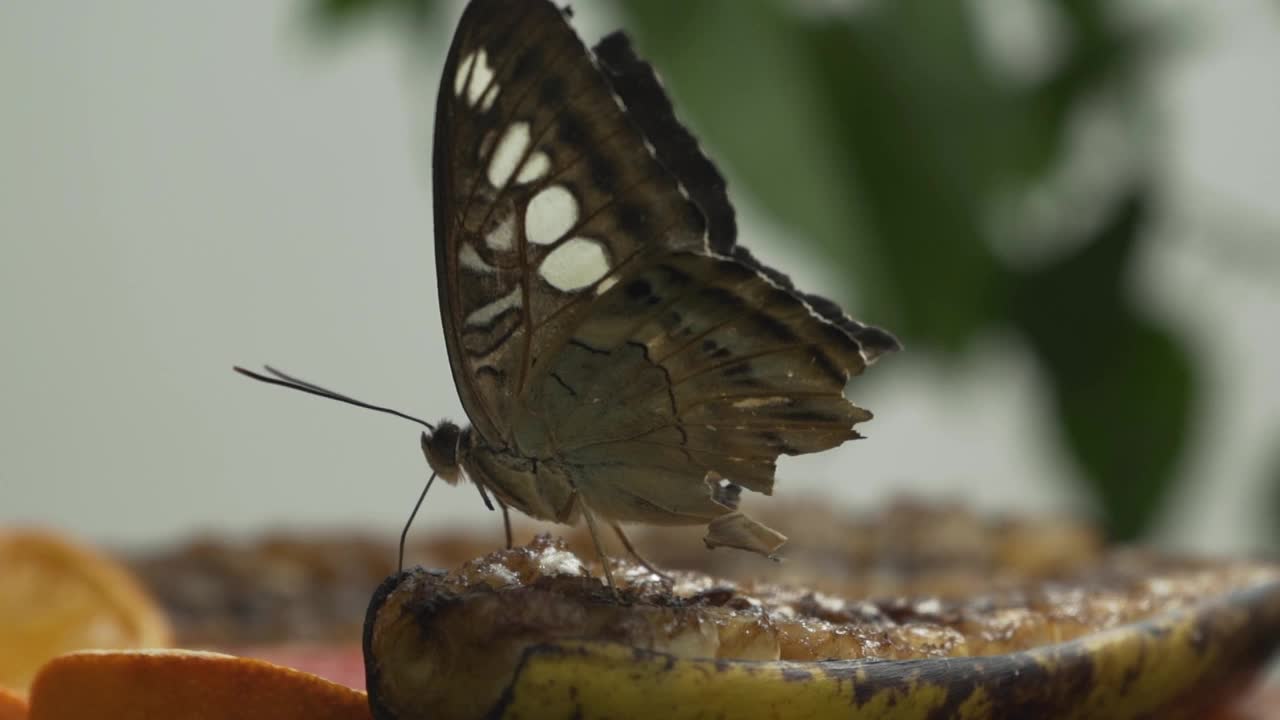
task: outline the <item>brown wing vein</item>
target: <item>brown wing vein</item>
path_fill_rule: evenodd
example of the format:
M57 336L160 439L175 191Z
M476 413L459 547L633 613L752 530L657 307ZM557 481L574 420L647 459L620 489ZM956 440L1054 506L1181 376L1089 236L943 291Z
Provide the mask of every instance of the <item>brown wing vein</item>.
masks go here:
M775 354L801 349L821 350L820 346L814 343L794 343L786 345L778 346L755 352L733 357L723 362L706 365L673 382L673 386L679 385L708 373L762 357Z
M667 310L687 297L690 293L694 292L700 288L691 286L661 304L653 311L644 315L621 336L628 338L632 337L643 325L651 321L653 317L660 317ZM590 391L594 391L599 384L600 378L598 377L592 384L586 387ZM665 230L675 226L674 222L663 229ZM643 369L642 366L637 372Z
M814 343L794 343L789 345L775 347L753 353L736 356L726 361L705 366L677 380L673 380L670 385L671 391L683 383L711 372L762 357L783 352L791 351L800 348L821 349ZM631 404L653 396L656 391L643 391L638 395L627 395L616 402L625 404ZM769 394L780 396L791 396L791 392L780 388L777 392Z
M653 362L660 367L663 367L666 361L691 347L696 343L712 333L723 328L756 311L754 308L744 307L735 313L731 314L721 321L696 334L688 341L667 353L662 357ZM646 394L634 395L624 395L620 403L626 404L652 396L652 391ZM735 363L743 358L739 357L732 360L729 364ZM623 387L633 387L633 384L627 384ZM673 382L672 389L678 384Z

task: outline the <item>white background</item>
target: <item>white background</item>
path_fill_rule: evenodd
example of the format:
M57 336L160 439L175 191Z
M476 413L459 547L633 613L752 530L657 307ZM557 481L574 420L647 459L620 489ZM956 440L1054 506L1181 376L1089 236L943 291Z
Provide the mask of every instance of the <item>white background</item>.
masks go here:
M341 526L396 531L427 473L412 425L250 382L231 374L231 364L271 362L309 379L428 418L463 417L447 367L436 302L428 164L430 111L443 45L406 54L402 36L375 25L330 49L308 32L298 3L119 1L110 3L32 2L0 4L0 516L0 524L44 524L115 544L151 543L208 530L251 532L277 526ZM1162 516L1160 539L1201 550L1256 549L1268 535L1261 499L1280 442L1280 332L1280 238L1280 82L1280 12L1262 0L1202 4L1186 1L1139 4L1180 17L1191 32L1153 82L1167 145L1171 212L1135 291L1194 342L1207 376L1205 413L1175 500ZM877 411L864 442L782 464L779 494L825 493L850 506L866 506L902 491L963 498L985 509L1088 511L1044 413L1041 382L1023 350L1007 338L993 337L951 372L907 353L874 369L883 381L853 398ZM498 529L470 488L434 490L419 527L467 524ZM743 240L817 290L833 286L816 260L769 251L778 233L744 206ZM611 26L589 6L577 8L589 37Z

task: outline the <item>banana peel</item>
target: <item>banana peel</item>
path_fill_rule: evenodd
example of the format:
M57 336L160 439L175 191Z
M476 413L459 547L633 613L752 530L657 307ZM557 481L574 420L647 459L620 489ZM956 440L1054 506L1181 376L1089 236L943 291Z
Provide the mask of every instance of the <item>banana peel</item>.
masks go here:
M599 642L564 642L531 646L524 652L507 687L486 718L665 718L669 720L874 718L882 720L1033 718L1075 718L1202 717L1236 693L1273 646L1250 629L1273 632L1280 627L1280 614L1274 601L1268 607L1258 593L1246 593L1225 603L1101 633L1086 639L1002 656L888 661L756 662L691 659Z
M674 588L630 563L615 561L615 577L623 578L621 603L564 546L540 538L527 547L491 554L450 573L417 569L389 577L372 597L363 637L367 687L374 718L651 718L873 718L880 719L1061 717L1066 718L1201 717L1241 694L1280 643L1280 566L1244 561L1217 563L1126 556L1100 559L1086 575L999 597L970 598L949 608L930 598L881 602L843 601L794 588L728 583L696 573L677 573Z

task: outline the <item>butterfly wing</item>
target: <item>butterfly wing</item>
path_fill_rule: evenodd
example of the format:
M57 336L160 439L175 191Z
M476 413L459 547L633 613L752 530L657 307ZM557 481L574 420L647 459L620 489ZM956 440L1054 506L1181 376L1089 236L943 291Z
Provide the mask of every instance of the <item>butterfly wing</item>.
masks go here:
M650 150L708 221L704 246L694 250L669 250L622 274L619 283L596 300L533 387L527 406L538 410L534 427L547 429L547 441L573 468L580 491L596 512L616 520L663 524L708 522L708 545L728 545L771 555L783 537L735 510L740 487L771 494L777 457L826 450L858 436L853 426L872 416L843 397L847 381L883 353L899 347L891 334L848 318L832 301L798 291L787 277L762 265L736 242L735 220L722 177L677 119L652 69L635 55L624 35L612 35L595 48L598 59L629 117L643 132Z
M541 373L540 360L557 352L599 294L662 251L703 248L707 222L647 146L644 134L628 117L612 86L557 7L543 0L474 0L464 12L446 62L438 100L433 164L437 271L442 316L455 384L474 427L491 447L515 446L513 419L521 415L530 381Z
M847 318L833 302L803 293L736 244L736 226L722 177L679 122L653 70L636 56L624 35L611 35L589 53L556 7L541 0L474 0L464 14L447 61L437 111L435 170L437 256L441 304L455 380L471 421L488 444L535 458L555 458L571 473L573 485L594 512L614 520L666 524L709 523L708 542L771 553L782 537L734 510L741 487L770 493L777 456L827 450L857 435L852 426L871 416L843 398L846 380L897 343L889 334Z
M843 397L848 379L865 368L873 354L852 334L820 317L799 295L736 259L682 252L672 254L605 294L554 360L546 382L537 383L529 406L543 409L542 418L562 456L580 474L577 483L589 505L612 519L662 524L712 522L711 544L744 545L717 537L715 521L734 507L717 494L729 488L707 479L727 478L734 485L770 495L778 456L822 451L859 436L853 426L872 416ZM777 545L747 548L770 554Z

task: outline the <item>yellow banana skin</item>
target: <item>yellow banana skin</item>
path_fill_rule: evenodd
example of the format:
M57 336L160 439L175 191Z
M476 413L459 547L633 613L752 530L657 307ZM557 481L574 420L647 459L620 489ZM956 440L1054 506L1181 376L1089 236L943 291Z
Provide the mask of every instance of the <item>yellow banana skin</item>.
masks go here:
M759 662L688 658L608 642L571 640L526 643L505 634L461 654L454 650L486 637L486 628L464 628L460 635L444 621L462 600L394 592L414 579L409 573L390 578L374 597L364 637L370 706L378 720L428 718L543 718L772 719L829 718L894 720L948 718L1083 718L1200 717L1240 691L1280 642L1280 581L1261 583L1144 621L1089 634L1076 640L1003 655L883 661Z
M1280 631L1280 589L1274 586L1248 591L1196 609L1095 634L1080 640L1003 656L892 661L837 661L809 663L716 661L678 658L604 643L562 643L529 648L505 697L490 717L526 720L537 718L661 718L665 720L712 720L720 717L747 720L825 720L829 718L895 720L1030 718L1077 718L1200 717L1248 680L1249 667L1266 660Z

